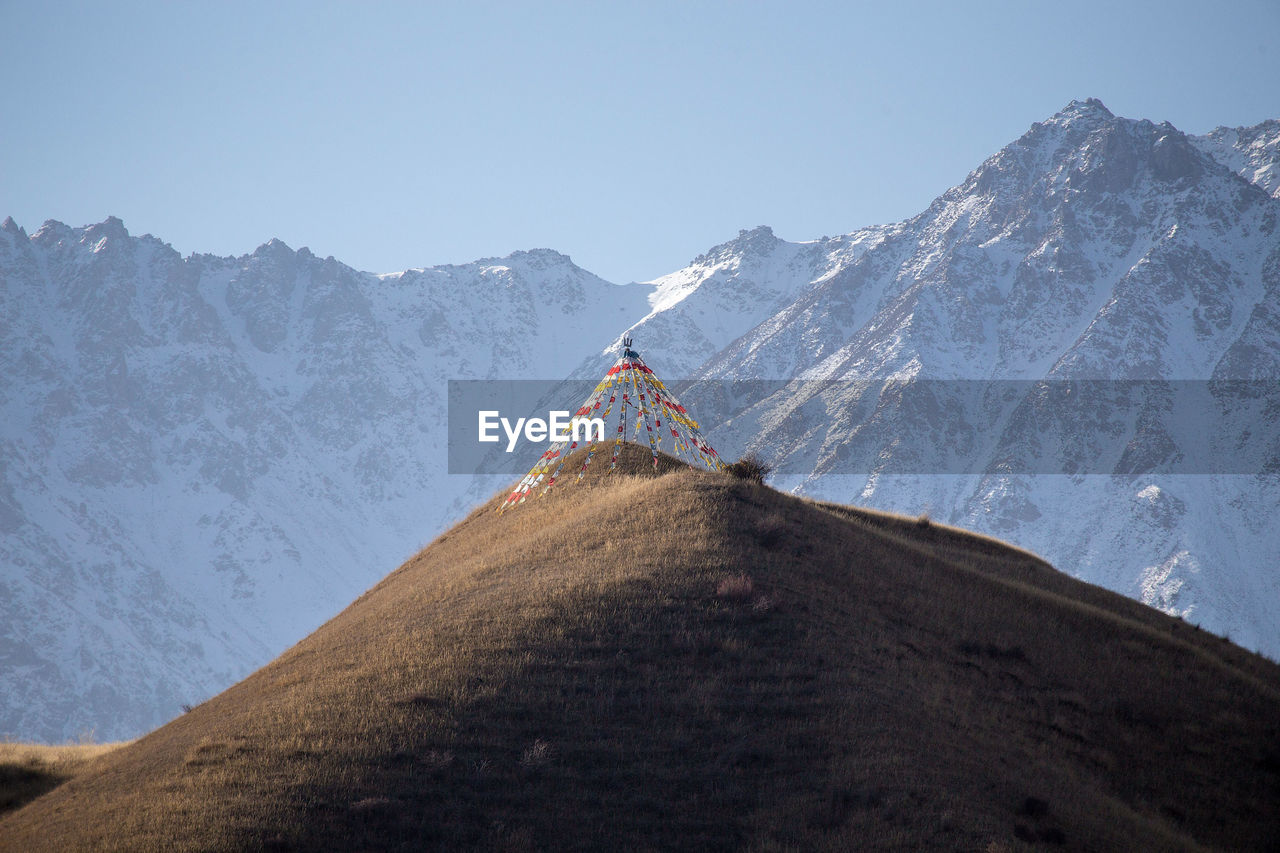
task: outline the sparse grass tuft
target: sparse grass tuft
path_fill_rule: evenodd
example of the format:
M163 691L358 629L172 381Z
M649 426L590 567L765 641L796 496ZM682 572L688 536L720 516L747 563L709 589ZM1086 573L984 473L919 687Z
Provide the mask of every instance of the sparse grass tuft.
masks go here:
M721 579L718 583L716 593L719 598L735 601L746 601L752 597L754 590L754 581L744 572Z
M773 512L762 516L755 526L757 540L762 548L772 548L780 542L786 530L787 525L785 516L780 512Z
M553 751L549 743L539 737L523 751L520 764L525 767L540 767L551 761L553 756Z

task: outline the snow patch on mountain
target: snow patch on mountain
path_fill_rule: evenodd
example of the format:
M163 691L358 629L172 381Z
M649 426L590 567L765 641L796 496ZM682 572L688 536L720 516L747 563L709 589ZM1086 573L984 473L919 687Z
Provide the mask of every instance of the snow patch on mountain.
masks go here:
M1218 128L1205 135L1188 137L1197 147L1251 183L1255 184L1274 197L1280 197L1280 120L1268 120L1252 127Z

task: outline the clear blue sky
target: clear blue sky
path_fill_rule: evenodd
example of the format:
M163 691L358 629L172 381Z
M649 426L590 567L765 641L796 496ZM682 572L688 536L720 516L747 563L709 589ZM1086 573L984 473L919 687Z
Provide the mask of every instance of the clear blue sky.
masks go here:
M1189 133L1280 118L1280 2L874 2L368 2L0 2L0 217L11 215L31 232L49 217L79 226L118 214L134 234L154 233L182 252L247 253L273 236L373 272L473 259L550 246L611 281L645 280L671 271L745 227L768 224L784 239L805 240L911 216L1002 146L1074 98L1099 97L1116 115L1169 121Z

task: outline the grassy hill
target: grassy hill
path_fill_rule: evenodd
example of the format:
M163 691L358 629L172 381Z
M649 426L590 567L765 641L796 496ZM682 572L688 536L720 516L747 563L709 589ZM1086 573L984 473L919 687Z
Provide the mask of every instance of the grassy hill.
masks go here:
M648 451L627 447L621 476L597 460L588 479L498 516L493 501L447 532L312 635L242 682L151 734L99 758L85 772L0 820L0 850L199 849L807 850L812 849L1275 849L1280 836L1280 667L1184 623L1059 573L1035 557L999 542L927 522L797 499L728 475L696 472L666 458L658 477L649 470Z

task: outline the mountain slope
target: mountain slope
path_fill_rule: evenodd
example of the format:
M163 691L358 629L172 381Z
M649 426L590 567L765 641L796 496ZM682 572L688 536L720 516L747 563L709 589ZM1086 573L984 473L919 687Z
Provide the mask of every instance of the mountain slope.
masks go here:
M953 529L846 507L814 503L668 461L661 476L595 476L501 515L483 506L276 662L0 822L0 849L316 849L560 849L638 848L979 849L1031 840L1080 849L1225 847L1263 850L1280 832L1280 668L1138 603L1064 577L1028 553ZM648 450L628 446L623 469L649 472Z
M548 250L378 277L273 241L242 258L182 257L155 237L132 237L117 218L78 230L52 221L30 236L9 219L0 228L0 663L0 735L57 742L93 729L100 738L129 738L150 729L241 677L310 630L377 577L377 566L401 559L463 510L456 504L468 484L444 477L446 379L567 374L593 340L642 310L650 287L609 285Z
M1194 414L1174 401L1127 409L1142 381L1280 380L1280 202L1204 153L1201 144L1171 126L1116 117L1096 100L1073 103L992 157L918 216L898 225L855 234L862 249L784 289L797 297L690 372L694 385L679 390L712 426L708 438L728 459L750 450L776 464L780 480L798 492L911 513L923 512L1033 548L1073 574L1203 624L1273 656L1280 656L1280 609L1255 603L1280 601L1280 580L1271 569L1280 534L1266 519L1280 513L1280 450L1271 416L1246 409L1206 442L1186 435ZM1024 381L1072 379L1114 381L1107 398L1063 426L1066 447L1039 446ZM1181 469L1167 462L1191 458L1234 459L1249 442L1261 463L1246 474ZM661 341L669 325L653 314L632 330L647 351L650 325ZM721 258L725 271L747 263L758 248L728 244L742 261ZM1206 401L1230 410L1243 402L1205 393ZM694 323L696 314L676 304L666 310ZM982 408L968 400L976 387L991 400ZM770 245L768 253L784 255L802 247ZM717 288L732 294L736 283L730 274ZM1145 470L1150 476L1113 476L1113 471Z
M1220 127L1202 136L1189 136L1193 144L1247 180L1257 185L1274 197L1280 197L1280 120L1269 120L1252 127L1225 128Z

